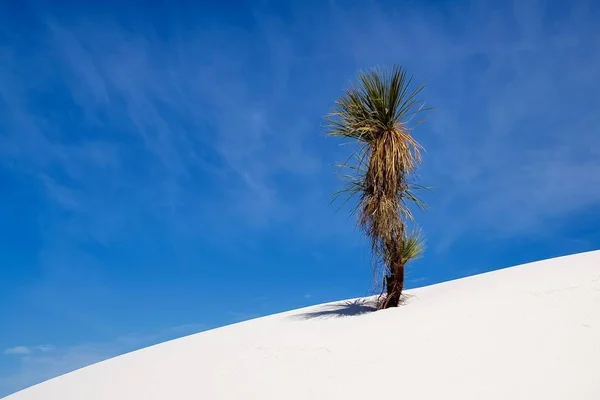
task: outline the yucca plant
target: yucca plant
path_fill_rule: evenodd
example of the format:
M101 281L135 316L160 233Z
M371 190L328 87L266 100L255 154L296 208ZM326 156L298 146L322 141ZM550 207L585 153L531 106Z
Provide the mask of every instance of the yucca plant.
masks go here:
M404 285L405 269L408 263L423 256L425 249L425 243L419 230L413 232L405 235L399 243L391 249L385 249L382 255L382 259L385 269L385 282L387 290L385 297L380 296L378 303L381 309L398 306Z
M359 73L357 85L353 85L335 104L333 111L326 117L329 135L353 140L359 147L347 162L340 165L348 170L349 185L339 193L358 198L357 207L359 225L369 239L377 264L382 261L386 274L384 278L386 297L380 304L382 309L398 305L403 290L405 265L409 260L422 253L422 247L419 235L406 235L406 222L414 219L407 202L415 202L420 208L425 205L415 194L415 190L422 187L414 183L414 173L421 160L422 146L411 136L409 126L417 113L424 111L423 104L416 98L425 85L420 84L411 90L412 78L408 78L405 69L395 66L388 72L375 69L365 73Z

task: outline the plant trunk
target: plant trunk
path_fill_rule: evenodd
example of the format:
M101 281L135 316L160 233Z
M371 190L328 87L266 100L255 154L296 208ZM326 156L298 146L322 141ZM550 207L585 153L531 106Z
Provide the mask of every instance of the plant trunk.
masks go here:
M391 273L386 276L386 295L385 299L379 308L384 309L394 307L398 307L401 297L403 289L404 283L404 265L399 264L393 268Z

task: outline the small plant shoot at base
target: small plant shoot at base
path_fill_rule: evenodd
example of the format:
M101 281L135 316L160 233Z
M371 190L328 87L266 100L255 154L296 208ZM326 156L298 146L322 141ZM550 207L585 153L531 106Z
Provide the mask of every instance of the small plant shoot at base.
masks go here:
M338 165L349 173L343 175L348 185L338 193L357 200L356 210L359 226L370 241L376 271L383 267L383 290L378 303L379 309L399 306L404 286L405 266L411 261L423 255L424 243L420 230L408 231L408 224L415 222L408 203L413 203L424 209L425 203L414 193L423 187L415 183L415 171L421 161L421 152L425 150L411 135L410 123L417 122L414 117L425 110L422 102L416 99L424 87L422 83L411 89L412 78L408 78L405 69L395 66L388 72L377 69L359 73L357 84L351 86L335 104L333 111L326 117L328 135L349 139L355 144L356 149L346 162Z

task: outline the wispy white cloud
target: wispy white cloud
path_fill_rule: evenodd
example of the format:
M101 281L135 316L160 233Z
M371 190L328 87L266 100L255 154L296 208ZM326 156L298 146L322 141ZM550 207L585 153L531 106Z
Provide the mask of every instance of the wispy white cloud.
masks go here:
M426 277L418 277L414 278L409 278L406 280L407 284L412 285L425 281L428 278Z
M58 348L51 353L23 354L11 372L0 377L0 396L6 395L54 377L106 359L120 354L122 350L116 346L109 344L107 345L77 345L64 348Z
M294 18L288 20L267 10L254 10L252 28L208 23L185 27L173 16L175 34L165 40L150 22L137 22L126 28L115 19L75 15L68 21L52 15L39 21L40 33L29 39L37 46L0 45L0 152L2 166L38 185L52 205L44 207L40 222L44 244L39 256L44 272L30 296L42 306L72 317L94 331L111 332L110 325L79 304L52 296L67 279L76 299L85 291L109 302L114 293L94 280L94 285L75 285L88 276L102 276L100 263L79 246L85 239L104 244L126 243L145 234L151 223L176 246L186 241L230 239L231 251L243 251L243 243L258 241L255 230L266 227L296 247L300 238L317 242L333 237L345 250L357 240L352 220L328 205L336 185L331 163L344 158L346 148L322 137L321 119L358 68L404 63L418 80L426 79L425 101L438 108L416 134L428 150L422 171L423 183L435 189L427 198L431 211L418 216L429 238L429 248L446 254L452 245L470 235L503 236L547 234L578 211L600 204L600 140L597 133L600 129L600 35L593 1L576 1L560 12L528 1L498 6L473 0L435 5L385 5L380 2L330 2L317 12L293 7ZM34 353L11 380L33 381L28 373L43 377L118 353L126 345L85 345ZM318 263L330 262L328 256L313 256ZM245 313L232 315L236 320L250 317Z
M12 372L0 377L0 397L13 392L69 372L107 359L128 352L147 346L198 332L207 328L204 324L186 324L168 328L157 332L146 334L133 334L123 335L111 341L99 343L78 344L62 347L49 345L25 346L18 346L5 350L4 353L18 358Z
M37 351L44 352L42 353L50 352L55 350L55 346L51 345L37 345L39 346L35 346L35 350Z
M30 354L32 350L29 348L25 346L17 346L9 348L8 348L4 350L4 354L11 355L21 355Z
M243 312L231 311L227 313L230 317L230 323L236 323L258 318L261 316L259 313L251 312Z
M276 181L282 176L304 178L320 171L321 161L306 148L312 127L306 124L307 117L291 111L285 99L290 80L288 71L291 67L289 43L274 41L272 31L244 40L244 33L193 29L185 37L159 38L151 25L140 25L137 31L126 29L111 20L81 18L73 22L49 17L42 24L45 35L40 47L44 50L34 54L17 54L7 49L2 98L12 109L4 123L12 134L4 141L10 151L3 160L39 179L49 198L68 211L77 213L69 225L83 221L94 237L105 238L122 235L136 215L150 213L173 229L198 217L197 207L219 207L222 213L238 219L237 223L263 226L269 221L289 217L292 208ZM57 78L63 81L62 105L66 108L57 113L48 112L42 102ZM23 80L22 64L36 64L36 80ZM274 55L261 62L254 53L266 45ZM218 188L212 181L228 182ZM268 82L272 76L279 76L276 82ZM119 200L127 196L127 204Z
M29 355L35 353L46 353L55 350L55 346L51 345L21 346L16 346L5 349L3 352L6 355Z
M432 209L420 219L436 237L436 248L443 249L462 236L483 230L493 235L535 234L546 231L553 220L569 217L573 212L600 203L600 192L594 189L600 185L600 160L598 156L600 121L595 110L600 103L600 55L600 33L591 16L591 2L574 2L561 12L538 4L517 2L494 10L480 2L461 2L454 5L425 8L378 9L369 5L357 12L340 10L346 29L340 31L339 43L350 42L345 51L361 64L402 62L428 85L422 96L437 109L416 133L429 150L422 171L423 182L435 188L429 197ZM451 23L441 15L455 15ZM360 33L353 30L360 20Z
M50 197L63 207L86 214L101 236L119 235L119 228L130 226L131 208L107 199L107 193L127 193L131 203L166 220L173 227L196 216L192 203L216 207L245 223L288 222L296 228L303 225L294 211L300 203L315 214L332 211L317 204L329 200L332 172L322 167L334 160L327 143L319 139L321 117L358 67L401 62L428 84L424 96L437 110L419 134L429 150L422 176L434 187L432 221L447 220L434 229L445 237L439 242L450 243L466 231L459 226L471 226L503 233L538 230L549 215L562 215L600 201L592 187L599 182L588 172L598 167L596 135L600 122L594 112L599 92L592 87L599 79L598 33L590 16L590 2L574 3L558 16L539 5L516 3L494 10L475 1L435 8L388 7L374 3L341 7L332 3L308 29L302 13L292 23L264 10L253 13L260 31L250 36L240 29L205 26L178 33L168 40L157 35L153 25L139 23L135 29L125 29L111 19L64 21L57 17L45 20L47 53L30 55L37 65L49 64L61 71L73 113L85 116L76 120L84 140L67 146L52 138L59 122L48 115L41 116L31 106L33 87L43 87L56 76L51 68L37 70L37 78L26 84L16 77L23 60L6 48L2 96L10 107L11 123L20 132L3 146L12 157L5 157L7 163L30 163ZM67 185L46 172L49 165L60 164L74 181ZM193 181L200 173L207 179L227 183L218 187ZM92 170L102 183L83 183ZM137 144L143 146L146 156L139 160ZM442 15L457 16L451 27ZM114 137L103 132L111 130L120 133ZM133 163L141 164L135 175ZM338 223L323 227L335 230Z

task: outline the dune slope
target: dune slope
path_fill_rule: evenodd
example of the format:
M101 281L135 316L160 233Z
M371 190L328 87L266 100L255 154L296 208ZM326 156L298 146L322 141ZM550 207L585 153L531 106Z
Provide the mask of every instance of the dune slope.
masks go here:
M596 251L532 263L409 291L405 306L371 313L369 299L326 304L253 320L174 340L111 359L56 378L9 396L5 400L128 400L329 399L407 398L414 399L600 399L600 251Z

